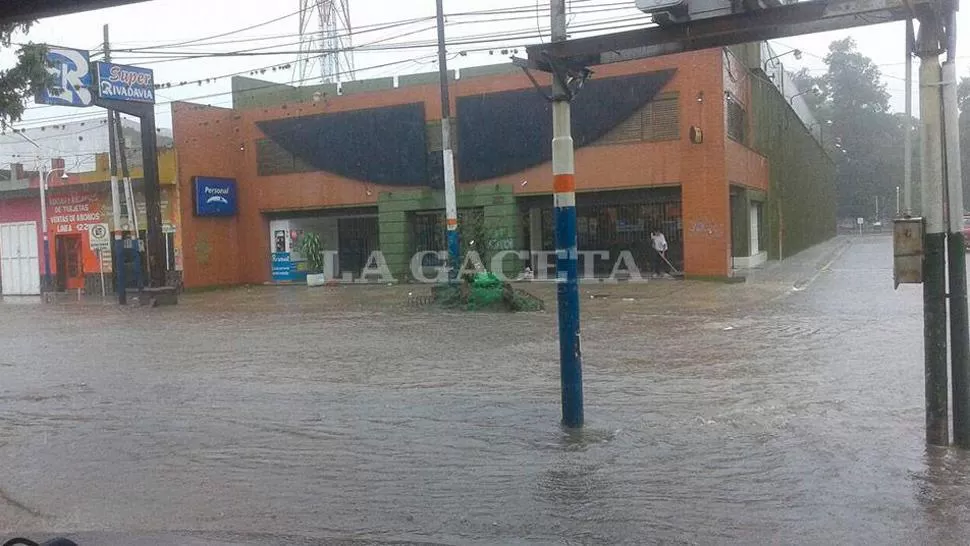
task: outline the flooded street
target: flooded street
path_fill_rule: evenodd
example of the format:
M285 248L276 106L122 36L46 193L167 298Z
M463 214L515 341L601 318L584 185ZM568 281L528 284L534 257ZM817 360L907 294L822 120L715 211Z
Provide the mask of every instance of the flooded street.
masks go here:
M583 342L587 427L579 434L561 430L554 291L550 285L535 288L553 312L516 314L443 312L407 304L407 293L424 287L267 288L187 295L178 307L149 310L96 304L0 304L0 537L9 532L192 531L271 535L444 543L861 543L969 543L970 457L955 451L924 449L921 288L892 289L891 240L885 235L844 239L738 285L666 281L608 287L583 284Z

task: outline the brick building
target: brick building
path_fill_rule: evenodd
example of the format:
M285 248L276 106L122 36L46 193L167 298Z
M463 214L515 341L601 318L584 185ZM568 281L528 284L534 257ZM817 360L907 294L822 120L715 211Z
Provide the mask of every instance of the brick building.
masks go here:
M187 287L298 280L294 242L301 232L315 231L337 256L329 276L358 275L373 250L381 250L390 269L400 281L409 278L415 251L444 249L439 96L436 73L407 76L299 88L236 77L233 110L178 102L173 108L184 253L184 282ZM691 277L723 279L771 258L787 256L832 235L835 226L833 168L808 127L761 69L761 47L708 50L599 67L573 104L573 132L575 137L579 249L630 252L645 270L651 227L663 229L670 243L672 260ZM463 70L451 79L459 211L463 225L475 227L492 248L552 250L551 107L522 72L506 65ZM193 179L200 176L235 179L238 187L238 211L234 216L207 217L194 214ZM586 266L596 275L608 274L614 264L607 260Z

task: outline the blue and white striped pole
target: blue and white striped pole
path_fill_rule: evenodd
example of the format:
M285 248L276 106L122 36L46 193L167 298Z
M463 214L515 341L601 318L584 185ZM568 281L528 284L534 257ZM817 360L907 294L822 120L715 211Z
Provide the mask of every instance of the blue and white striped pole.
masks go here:
M557 296L559 331L562 414L562 425L571 428L581 427L584 422L582 368L581 359L578 277L578 257L576 227L577 222L574 168L574 150L571 132L571 109L567 90L563 88L558 78L554 78L553 89L553 121L552 166L554 178L554 216L557 259ZM551 0L552 42L566 40L565 0Z

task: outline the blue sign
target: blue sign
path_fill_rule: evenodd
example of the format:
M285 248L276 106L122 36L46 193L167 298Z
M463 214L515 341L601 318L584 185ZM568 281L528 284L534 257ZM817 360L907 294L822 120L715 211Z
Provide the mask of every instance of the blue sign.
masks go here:
M275 282L290 282L305 281L306 277L306 263L293 261L289 252L276 252L272 254L272 280Z
M98 76L97 91L100 98L113 100L155 103L155 90L152 70L144 68L103 62L96 63Z
M195 177L193 181L195 190L195 215L200 216L234 216L237 212L237 187L235 179L204 177Z
M35 99L37 103L53 105L83 107L89 106L93 103L92 86L93 80L90 65L88 52L86 51L55 47L48 47L46 60L48 65L47 70L53 78L52 87L42 90Z

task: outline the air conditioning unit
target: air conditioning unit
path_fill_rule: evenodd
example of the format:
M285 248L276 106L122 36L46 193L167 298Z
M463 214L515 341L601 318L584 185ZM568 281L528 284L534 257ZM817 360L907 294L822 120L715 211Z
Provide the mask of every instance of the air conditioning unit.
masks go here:
M673 24L679 24L694 20L719 17L750 10L763 9L782 5L782 0L635 0L636 7L641 11L652 15L654 22L662 26Z

